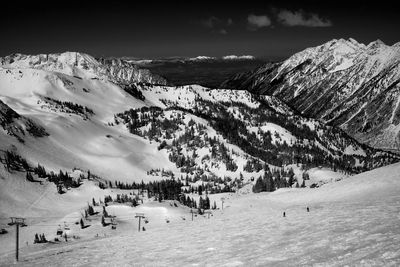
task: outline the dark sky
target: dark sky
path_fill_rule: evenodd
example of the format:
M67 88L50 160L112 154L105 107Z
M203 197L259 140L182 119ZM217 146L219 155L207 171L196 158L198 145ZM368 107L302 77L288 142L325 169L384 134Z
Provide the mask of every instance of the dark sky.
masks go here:
M2 4L2 12L0 20L0 56L16 53L36 54L69 51L81 51L96 56L128 56L142 58L156 58L161 57L206 55L210 56L237 55L248 54L269 59L281 59L307 47L318 45L334 38L353 38L360 42L368 43L378 38L390 45L400 41L400 8L391 2L383 1L328 1L255 1L232 1L228 2L214 1L127 1L89 2L79 1L30 1L30 4L13 0Z

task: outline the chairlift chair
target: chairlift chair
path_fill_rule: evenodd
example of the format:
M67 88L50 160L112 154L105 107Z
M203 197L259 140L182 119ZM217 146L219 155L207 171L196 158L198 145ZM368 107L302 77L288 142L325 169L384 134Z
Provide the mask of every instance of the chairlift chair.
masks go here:
M11 218L11 222L7 224L11 226L16 224L16 221L15 223L14 218Z

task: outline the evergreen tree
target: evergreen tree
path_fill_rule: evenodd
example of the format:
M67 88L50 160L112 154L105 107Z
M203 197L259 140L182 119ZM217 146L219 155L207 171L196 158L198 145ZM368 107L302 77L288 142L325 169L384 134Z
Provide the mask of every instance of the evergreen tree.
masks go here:
M201 196L202 195L202 191L203 189L201 185L199 185L198 188L198 195Z
M206 196L205 203L205 209L210 209L210 200L208 196Z
M37 233L35 234L34 243L40 243L40 240L38 234Z
M90 204L88 207L88 214L91 215L89 216L94 215L94 210L92 206Z

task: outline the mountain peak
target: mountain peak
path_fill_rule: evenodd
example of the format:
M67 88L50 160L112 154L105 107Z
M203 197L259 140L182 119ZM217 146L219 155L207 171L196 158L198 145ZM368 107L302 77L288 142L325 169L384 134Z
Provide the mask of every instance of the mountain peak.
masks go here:
M382 47L387 45L382 41L379 39L376 40L368 44L367 48L377 48Z
M356 45L360 45L360 43L358 43L355 39L351 38L349 38L348 41Z

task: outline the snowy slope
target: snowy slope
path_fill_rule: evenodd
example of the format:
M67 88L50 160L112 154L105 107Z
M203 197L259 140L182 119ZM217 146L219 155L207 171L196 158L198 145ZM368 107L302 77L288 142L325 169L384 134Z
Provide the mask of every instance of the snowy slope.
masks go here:
M131 135L124 130L108 126L108 122L112 121L115 114L130 108L143 106L146 104L130 96L119 87L111 82L94 79L80 79L69 75L56 72L33 69L0 69L0 100L10 106L19 114L32 119L48 131L49 136L24 145L18 143L13 144L30 159L35 159L32 164L42 163L56 171L61 168L71 169L77 166L81 168L96 170L97 175L106 176L112 179L136 179L131 176L145 176L146 170L158 166L173 168L165 154L158 152L155 146L150 145L139 138ZM45 98L47 97L61 101L67 101L90 108L95 113L88 119L76 114L55 108ZM2 149L7 149L7 142L2 142ZM9 141L9 146L14 141Z
M150 265L163 266L168 265L181 266L196 265L219 266L308 266L312 265L325 266L397 266L400 262L398 244L400 237L400 227L398 223L400 181L396 174L400 172L400 165L396 164L358 175L342 181L315 189L295 189L279 190L273 193L238 195L240 194L225 195L224 210L216 211L210 219L196 216L194 221L188 220L190 213L182 210L187 219L183 220L177 217L168 224L161 224L144 232L128 231L117 236L85 240L76 240L58 245L34 246L23 247L21 253L21 266L58 265L62 266L105 265ZM0 259L3 266L12 263L12 254L6 254ZM287 217L281 217L284 210ZM136 224L132 222L131 227L135 228ZM310 212L305 212L308 205Z

